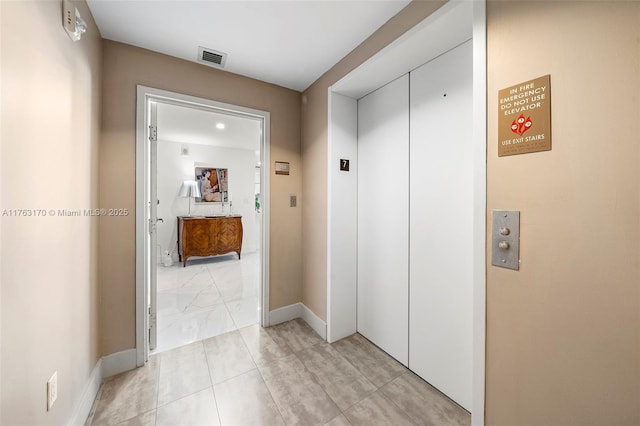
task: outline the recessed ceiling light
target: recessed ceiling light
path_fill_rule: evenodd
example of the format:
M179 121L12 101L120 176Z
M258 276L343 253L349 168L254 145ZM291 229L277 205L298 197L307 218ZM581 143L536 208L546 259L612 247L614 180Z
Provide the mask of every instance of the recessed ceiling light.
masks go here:
M223 123L217 123L216 126L217 129L223 130L225 128L225 124Z

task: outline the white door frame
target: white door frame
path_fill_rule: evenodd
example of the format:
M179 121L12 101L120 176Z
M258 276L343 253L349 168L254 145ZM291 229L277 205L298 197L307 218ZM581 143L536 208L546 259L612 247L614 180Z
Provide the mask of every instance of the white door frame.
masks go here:
M261 194L262 216L260 246L261 259L261 270L260 301L261 299L260 325L264 327L269 325L269 185L269 177L268 169L270 154L270 112L215 101L154 88L138 85L137 90L136 137L136 199L135 203L136 219L136 366L143 366L148 359L149 353L148 331L149 327L148 316L149 291L147 285L150 279L148 265L157 259L150 259L147 241L149 221L147 205L149 198L150 147L148 126L150 118L148 105L151 101L216 112L220 112L262 120L261 151Z
M145 261L145 269L148 273L149 281L149 285L146 286L147 294L146 306L148 306L148 315L146 315L148 322L146 330L148 330L148 351L154 350L157 346L157 266L152 263L152 259L157 259L157 225L158 221L157 212L157 203L151 202L144 204L148 205L148 210L144 209L148 216L145 222L148 226L148 240L145 238L147 244L148 256L144 258L150 261ZM145 186L149 191L149 200L157 200L157 152L158 147L157 132L157 102L149 100L146 110L150 113L147 127L149 134L146 140L150 141L148 149L149 157L148 172L144 174L148 178L148 182Z
M473 119L472 125L474 177L473 224L473 251L474 255L473 266L473 357L472 380L472 407L471 420L473 426L484 426L485 422L486 323L486 276L487 186L487 93L486 0L474 0L473 7Z
M486 286L486 166L487 141L486 136L487 118L486 69L486 0L452 0L341 79L328 89L328 114L327 273L327 335L330 343L356 331L356 313L357 281L355 259L357 249L353 241L357 236L351 231L358 209L353 190L357 183L355 178L336 171L337 158L352 158L352 170L357 167L357 117L355 123L346 122L357 116L357 99L426 62L417 63L423 55L438 54L436 44L449 43L451 48L456 45L457 25L470 25L471 29L464 32L463 37L469 36L473 41L473 121L472 125L474 177L473 206L473 335L472 400L471 421L474 426L484 426L485 408ZM450 14L461 5L468 7L463 23L461 19L450 20ZM428 35L430 31L437 31L437 37L423 39L421 35ZM348 265L340 259L354 259Z

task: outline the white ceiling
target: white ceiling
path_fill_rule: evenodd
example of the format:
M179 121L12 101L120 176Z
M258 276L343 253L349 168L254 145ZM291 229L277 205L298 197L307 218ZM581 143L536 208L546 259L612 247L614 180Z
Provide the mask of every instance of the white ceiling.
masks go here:
M332 86L332 91L355 99L359 99L374 90L432 60L440 55L473 38L473 13L474 3L470 1L449 1L428 17L377 53Z
M182 144L195 144L224 147L256 151L260 149L260 144L262 128L260 120L230 115L162 103L158 103L157 113L158 117L158 141L178 142ZM216 127L218 123L224 124L224 130Z
M103 38L130 44L187 60L196 62L199 45L228 54L225 70L300 91L305 89L388 20L408 4L410 0L291 0L287 1L201 0L87 0L89 6Z

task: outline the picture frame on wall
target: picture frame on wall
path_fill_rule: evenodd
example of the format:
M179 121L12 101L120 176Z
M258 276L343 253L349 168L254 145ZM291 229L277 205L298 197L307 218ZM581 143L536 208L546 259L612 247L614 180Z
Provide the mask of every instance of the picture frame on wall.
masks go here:
M228 202L229 193L228 190L228 168L221 168L198 165L194 167L195 179L200 189L201 197L195 198L195 203L207 203Z

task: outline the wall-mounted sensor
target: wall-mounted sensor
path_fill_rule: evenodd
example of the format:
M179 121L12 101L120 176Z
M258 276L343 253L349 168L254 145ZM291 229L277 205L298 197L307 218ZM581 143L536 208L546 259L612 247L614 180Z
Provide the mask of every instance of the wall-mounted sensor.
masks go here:
M87 32L87 26L76 7L68 0L63 0L63 27L69 36L74 42L80 40L82 35Z

